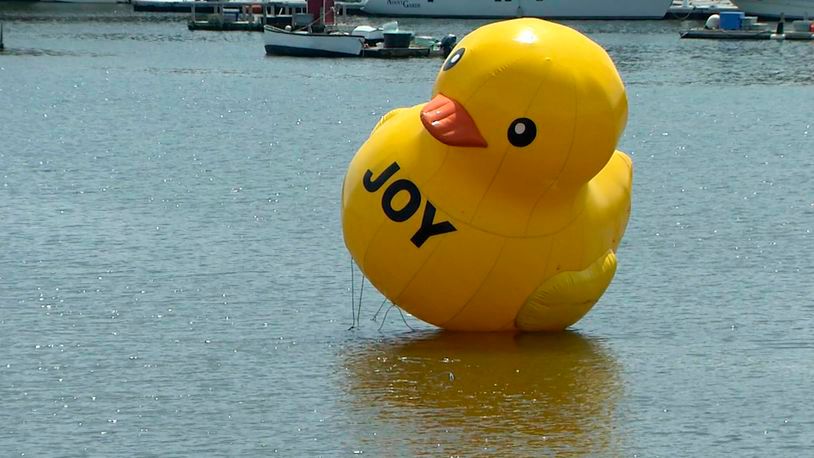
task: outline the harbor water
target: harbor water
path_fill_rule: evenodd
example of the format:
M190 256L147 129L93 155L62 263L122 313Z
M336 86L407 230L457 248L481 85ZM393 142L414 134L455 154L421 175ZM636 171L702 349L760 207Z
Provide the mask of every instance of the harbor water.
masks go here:
M617 276L597 306L568 332L555 335L472 335L443 333L387 307L376 314L383 297L352 273L339 222L340 189L346 166L377 120L390 109L427 102L441 60L302 59L264 56L262 33L187 31L187 16L133 13L130 5L70 5L0 2L5 48L0 58L0 446L4 456L638 456L808 456L814 449L814 418L811 414L814 373L814 184L814 43L681 41L678 33L700 21L566 22L606 47L627 86L631 114L619 148L632 156L635 167L632 217L620 249ZM486 21L404 19L400 26L420 34L464 36ZM351 287L362 303L360 325L352 331ZM377 24L376 20L353 16L345 21Z

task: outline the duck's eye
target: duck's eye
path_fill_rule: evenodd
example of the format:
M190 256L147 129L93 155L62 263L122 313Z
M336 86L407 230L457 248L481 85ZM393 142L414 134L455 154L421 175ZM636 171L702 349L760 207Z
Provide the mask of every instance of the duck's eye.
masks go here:
M524 147L532 143L536 136L537 131L535 123L531 119L525 118L518 118L510 124L508 131L508 139L513 146L520 147Z
M462 58L465 52L465 48L460 48L448 58L443 67L444 71L448 70L454 67Z

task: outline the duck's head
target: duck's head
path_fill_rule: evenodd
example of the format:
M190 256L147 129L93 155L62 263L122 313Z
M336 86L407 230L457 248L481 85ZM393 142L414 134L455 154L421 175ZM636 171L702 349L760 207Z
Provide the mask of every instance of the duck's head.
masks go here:
M480 168L487 163L494 167L492 186L501 181L522 183L538 196L553 186L564 188L584 184L602 169L613 153L627 120L627 102L624 87L613 63L603 48L573 29L543 20L527 18L498 22L484 26L467 35L452 51L444 63L434 85L431 101L422 108L421 120L427 132L446 146L449 154L466 155ZM512 174L511 179L500 180L500 174Z

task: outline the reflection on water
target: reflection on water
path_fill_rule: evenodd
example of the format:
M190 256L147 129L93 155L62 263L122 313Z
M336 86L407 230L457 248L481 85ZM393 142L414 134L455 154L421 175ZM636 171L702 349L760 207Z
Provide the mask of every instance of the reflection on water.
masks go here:
M400 337L349 348L346 360L349 395L353 401L357 425L384 424L382 431L359 431L354 439L362 443L351 444L360 449L396 449L413 453L436 452L468 454L485 451L542 452L560 454L565 452L611 454L619 451L619 438L614 436L613 417L621 392L619 369L611 354L595 340L573 332L551 335L473 334L432 332L419 334L408 340Z
M84 53L61 50L34 48L13 48L9 47L4 49L0 55L13 56L50 56L55 57L68 56L79 57L77 56L98 57L106 56L106 54L94 53Z

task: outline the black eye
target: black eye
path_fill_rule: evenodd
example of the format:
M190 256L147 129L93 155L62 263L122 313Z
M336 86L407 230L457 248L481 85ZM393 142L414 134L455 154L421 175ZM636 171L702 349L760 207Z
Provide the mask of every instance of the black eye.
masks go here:
M455 66L462 58L465 52L465 48L459 48L455 53L450 56L444 65L443 68L444 71L448 70Z
M511 144L517 147L525 147L532 143L536 136L537 131L535 123L531 119L525 118L518 118L510 124L508 131L508 138Z

